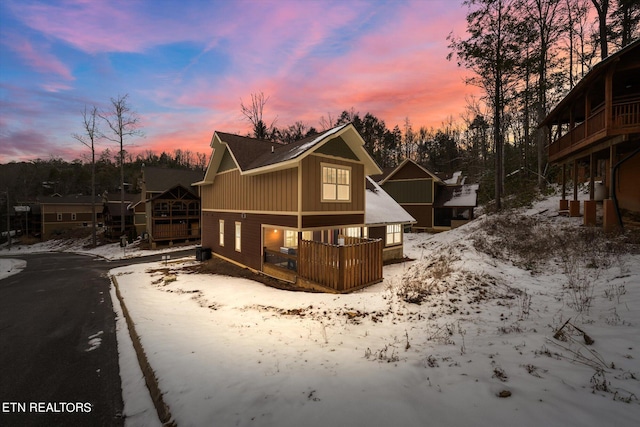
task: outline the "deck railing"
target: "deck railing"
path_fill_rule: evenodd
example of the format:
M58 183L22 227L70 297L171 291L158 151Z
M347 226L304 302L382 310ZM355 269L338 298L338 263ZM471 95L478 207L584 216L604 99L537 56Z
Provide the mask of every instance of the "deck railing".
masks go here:
M554 141L549 147L549 156L551 157L570 148L575 145L579 144L586 139L606 129L605 116L605 110L600 108L587 118L586 122L581 123L576 126L566 134ZM640 126L640 99L634 99L623 102L614 102L612 109L612 114L613 122L611 128L612 130L623 131L627 128Z
M199 227L195 224L179 223L175 223L171 224L154 224L153 229L153 237L155 240L162 239L186 239L199 237L200 231Z
M339 291L346 291L358 287L382 281L382 240L364 239L345 237L345 245L334 245L313 241L303 240L299 242L298 263L298 273L301 277Z

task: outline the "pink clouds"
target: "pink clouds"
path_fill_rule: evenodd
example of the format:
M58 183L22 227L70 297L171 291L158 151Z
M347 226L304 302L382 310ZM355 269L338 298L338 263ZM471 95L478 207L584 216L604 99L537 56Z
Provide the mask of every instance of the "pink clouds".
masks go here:
M66 81L70 81L74 80L71 70L61 61L45 49L35 46L31 41L17 35L10 35L3 38L2 43L18 54L30 67L43 74L52 74L61 78ZM56 85L58 88L66 86L59 83L51 87L52 91L56 91Z
M132 151L149 149L170 151L176 148L207 152L213 130L246 134L251 129L240 113L240 101L249 101L252 93L262 92L270 98L265 110L265 120L278 118L277 126L287 126L299 120L318 129L320 117L330 114L335 118L344 110L353 108L362 114L370 112L386 122L389 128L402 124L408 116L416 130L421 126L437 126L449 116L456 116L464 111L466 95L478 91L463 84L464 71L445 59L448 52L446 37L452 30L461 35L466 27L464 7L445 1L388 2L276 1L228 2L101 2L78 0L55 4L11 2L8 7L22 24L34 31L28 40L21 36L13 47L27 65L36 71L56 77L39 83L45 90L70 92L69 96L100 105L116 94L110 90L136 95L134 107L144 122L147 138L136 141ZM79 72L84 67L95 78L88 84ZM76 116L66 118L69 123L78 121ZM145 68L148 59L158 62ZM65 140L68 132L56 140ZM52 50L63 44L65 49Z

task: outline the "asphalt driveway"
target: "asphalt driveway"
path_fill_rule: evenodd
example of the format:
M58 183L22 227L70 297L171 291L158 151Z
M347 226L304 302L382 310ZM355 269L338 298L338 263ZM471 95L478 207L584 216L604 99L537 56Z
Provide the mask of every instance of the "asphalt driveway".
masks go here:
M109 269L122 265L154 261L159 257L110 262L87 256L64 253L47 253L43 254L26 254L16 257L28 261L24 271L0 281L0 426L62 425L67 426L123 426L123 406L115 326L115 317L109 292L110 282L107 274ZM174 254L171 258L193 254L192 250Z

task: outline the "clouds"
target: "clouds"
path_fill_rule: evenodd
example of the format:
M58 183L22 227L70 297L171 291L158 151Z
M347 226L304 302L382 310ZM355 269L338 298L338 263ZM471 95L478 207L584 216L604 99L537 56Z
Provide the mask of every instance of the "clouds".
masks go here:
M9 17L2 31L1 55L12 57L11 65L3 69L0 78L5 86L56 93L56 97L39 97L27 115L18 115L2 106L2 146L18 144L29 122L55 133L47 138L58 145L77 129L83 104L106 105L110 97L130 92L133 107L142 118L147 136L141 149L159 150L169 146L207 153L210 137L214 130L245 133L250 129L240 114L240 100L250 99L251 93L262 92L270 98L264 113L268 120L278 117L278 125L285 126L299 120L316 127L321 116L331 112L334 116L351 107L362 113L372 112L391 127L409 117L414 125L438 125L445 117L462 113L465 95L473 90L462 85L462 71L446 60L447 48L446 36L454 29L459 35L465 29L464 10L449 1L384 2L370 1L224 1L210 2L106 1L72 0L59 2L11 1L0 7L0 13ZM29 157L24 150L5 150L3 156L17 153ZM41 145L33 144L34 156Z

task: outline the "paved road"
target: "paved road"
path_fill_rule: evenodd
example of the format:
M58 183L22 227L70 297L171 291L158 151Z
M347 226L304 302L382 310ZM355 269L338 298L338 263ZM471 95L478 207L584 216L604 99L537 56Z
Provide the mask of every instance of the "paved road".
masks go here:
M86 256L61 253L49 253L19 256L27 261L26 270L0 281L0 406L0 426L34 426L38 425L69 426L121 426L123 405L115 328L115 317L109 292L110 282L106 274L110 268L140 262L149 262L158 258L108 262ZM179 258L181 253L175 253L171 258ZM187 251L183 255L192 255L194 251Z

